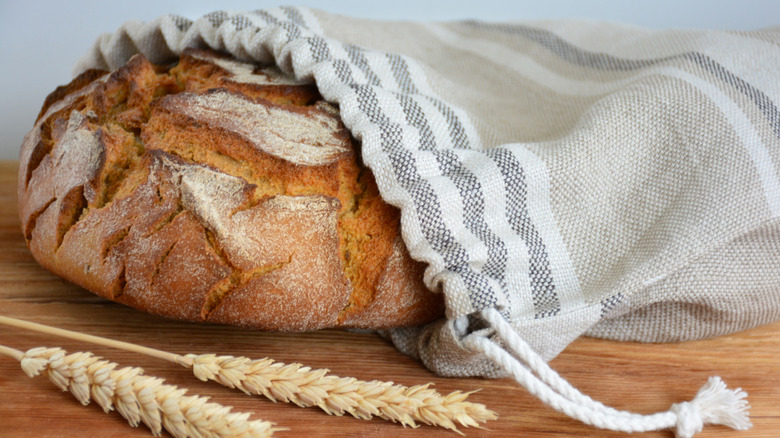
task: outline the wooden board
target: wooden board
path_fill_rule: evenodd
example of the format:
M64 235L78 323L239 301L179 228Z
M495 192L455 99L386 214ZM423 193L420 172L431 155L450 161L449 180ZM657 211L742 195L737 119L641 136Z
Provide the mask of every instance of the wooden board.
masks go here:
M470 429L462 431L469 437L625 436L592 429L544 406L511 380L453 379L436 377L417 362L397 352L392 346L374 334L334 331L300 334L263 333L224 326L187 324L160 319L106 301L61 280L38 266L27 251L17 218L16 197L16 162L0 162L0 314L181 353L211 353L270 358L284 362L299 362L312 367L330 369L333 374L367 380L378 379L413 385L432 381L440 392L481 390L470 399L487 405L499 414L499 420L488 423L486 430ZM690 399L709 376L719 375L732 387L740 386L749 393L754 429L738 434L724 427L707 427L701 437L767 437L780 435L780 322L741 333L710 340L668 345L621 343L584 338L576 341L550 364L581 391L613 407L646 414L667 409L673 403ZM367 421L326 415L320 411L279 404L194 379L186 369L134 353L103 348L0 326L0 344L23 350L37 346L61 346L70 351L88 350L123 365L142 366L146 371L215 401L291 429L276 435L282 437L455 437L454 433L427 426L412 429L378 419ZM145 427L132 428L116 413L107 414L94 404L83 407L67 393L60 392L46 378L26 378L15 360L0 355L0 436L7 437L129 437L150 435ZM639 437L672 437L671 431L631 435Z

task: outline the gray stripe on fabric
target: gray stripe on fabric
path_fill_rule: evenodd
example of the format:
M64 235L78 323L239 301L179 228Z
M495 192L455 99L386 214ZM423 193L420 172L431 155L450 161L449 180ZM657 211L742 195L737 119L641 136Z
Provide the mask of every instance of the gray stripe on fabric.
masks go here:
M673 59L674 56L650 60L632 60L620 58L604 53L593 52L582 49L570 43L556 34L550 31L519 24L491 24L474 21L464 21L464 24L481 29L496 30L507 34L519 36L536 43L565 60L578 65L607 70L626 71L640 69Z
M319 37L311 37L307 39L310 49L313 61L316 62L321 62L327 60L331 58L330 48L325 40ZM346 61L338 60L333 60L335 66L335 62L341 61L342 64Z
M253 14L270 24L277 25L281 23L278 19L269 14L267 11L263 10L256 10L252 12L254 13Z
M283 6L280 8L292 22L296 24L305 28L309 28L308 27L305 22L305 21L300 13L297 8L292 7L288 6Z
M228 17L227 12L223 11L214 11L203 16L210 22L212 26L216 28L220 26Z
M291 22L286 21L282 21L273 16L264 10L257 10L252 13L264 20L271 25L277 26L282 28L286 30L288 34L288 41L291 41L301 36L299 26Z
M460 120L454 112L451 107L439 100L429 96L430 102L435 106L444 117L448 124L450 137L453 144L456 148L461 148L465 149L469 147L468 137L464 128ZM407 63L401 56L395 55L388 55L388 60L401 92L415 95L418 91L412 80Z
M574 64L601 69L617 71L628 71L640 69L678 59L687 59L700 66L711 74L740 92L752 100L772 126L775 135L780 139L780 111L768 96L745 81L705 54L698 52L689 52L660 58L639 60L626 59L617 57L604 53L593 52L577 47L550 31L519 24L490 24L473 21L465 21L464 24L477 28L495 30L513 35L521 36L542 46L559 57Z
M515 233L523 239L529 252L529 273L532 297L534 305L536 318L540 318L554 315L560 312L561 307L560 300L556 291L556 286L551 274L549 258L546 247L530 217L527 207L527 196L525 174L520 164L510 152L501 148L494 148L485 152L486 156L492 159L500 170L504 180L507 197L507 220Z
M346 84L352 86L359 86L352 73L352 65L348 61L340 59L329 59L338 77ZM344 79L350 79L347 81Z
M392 123L382 111L373 87L368 85L357 85L352 74L352 65L345 60L331 59L334 70L340 80L351 87L357 99L359 109L366 115L370 122L380 128L380 143L384 154L388 156L395 178L412 199L414 210L425 238L433 250L437 252L444 262L446 271L458 274L466 285L472 307L479 309L495 306L497 299L485 277L470 268L468 252L457 241L442 219L442 211L440 201L429 182L421 177L417 171L416 161L413 154L403 146L402 129L398 124ZM310 48L315 59L329 51L325 41L315 45L315 39L310 39Z
M426 114L415 100L406 94L398 94L397 97L400 105L404 112L408 123L418 129L420 140L420 149L425 150L430 150L436 148L436 141L427 119Z
M245 15L236 15L231 18L231 23L237 31L240 31L247 28L256 28L251 22Z
M372 87L357 85L352 82L351 86L356 96L360 109L372 123L380 127L380 141L383 152L387 155L392 166L395 178L412 199L415 211L425 238L433 250L437 252L444 262L446 270L458 274L466 285L472 306L477 310L496 305L497 300L485 278L470 268L468 253L457 241L443 221L440 200L428 181L422 178L417 171L416 161L412 153L403 146L402 129L399 125L393 123L382 113L376 96ZM350 83L352 77L348 64L341 70L340 79L346 83Z
M368 84L378 86L382 86L381 81L374 71L371 68L363 53L363 49L357 46L351 45L347 45L346 50L351 62L359 69L363 72L366 77Z
M430 98L431 102L436 106L445 118L448 124L451 141L455 148L468 149L469 145L468 137L460 120L450 106L437 99Z
M417 94L418 90L412 81L408 66L404 58L399 55L393 54L386 54L390 66L400 90L402 93Z
M601 307L600 318L604 318L617 306L625 300L625 296L622 292L612 296L608 297L600 302Z
M692 60L701 66L724 82L736 89L751 99L768 120L776 136L780 139L780 112L777 107L770 98L733 73L729 71L723 66L707 56L698 52L691 52L684 55L687 58Z
M182 32L186 32L190 28L194 22L187 18L177 15L170 15L170 16L178 30Z
M464 210L464 220L466 228L481 241L485 244L488 252L488 259L482 268L482 272L494 279L505 289L506 284L505 273L508 259L506 245L490 228L485 221L485 200L481 185L475 176L462 165L454 152L447 150L433 152L440 167L441 173L451 179L458 189Z
M428 181L421 178L417 172L414 155L402 146L402 129L396 124L386 122L380 123L382 147L390 159L396 179L412 198L420 225L424 235L433 250L437 252L443 260L447 271L457 273L466 285L472 307L477 310L493 306L498 302L484 276L470 268L468 253L456 240L442 220L440 201ZM373 89L360 87L365 93L358 92L358 99L363 110L372 108L376 103L364 104L368 101L374 100Z
M507 261L507 250L504 242L490 230L485 220L485 201L481 185L473 174L461 164L459 159L452 151L442 150L437 150L434 136L422 109L413 99L406 95L398 95L397 97L405 115L406 121L420 132L421 150L431 150L438 164L442 175L450 179L457 188L464 208L464 226L484 244L488 251L488 260L481 270L485 274L498 281L502 288L506 285L504 272Z

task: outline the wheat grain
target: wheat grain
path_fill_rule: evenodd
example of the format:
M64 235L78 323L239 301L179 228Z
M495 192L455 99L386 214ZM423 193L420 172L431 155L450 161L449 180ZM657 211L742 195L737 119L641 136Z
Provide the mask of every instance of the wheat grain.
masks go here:
M86 352L67 354L63 349L40 347L31 349L23 353L4 347L3 353L10 355L19 360L24 373L31 378L44 373L60 390L71 392L78 401L85 405L94 399L107 413L115 408L133 427L143 423L158 437L164 429L175 437L268 437L280 429L273 427L272 423L259 420L249 421L249 414L232 412L230 408L211 402L207 398L193 395L186 396L186 390L167 384L160 378L144 375L142 369L134 367L116 369L117 365Z
M326 369L313 370L300 364L283 364L270 359L253 360L243 357L192 354L180 355L139 345L47 326L0 315L0 324L12 326L148 355L190 368L196 377L204 381L211 380L253 395L262 395L273 401L291 402L303 407L315 406L332 415L348 414L361 419L382 418L415 428L418 422L458 431L457 426L478 427L488 421L497 419L497 415L482 404L465 401L471 392L456 391L445 396L430 388L430 384L407 387L388 382L360 380L329 375ZM116 403L117 410L134 425L143 420L135 402L130 399L126 404ZM133 368L106 372L107 364L94 365L97 369L92 372L93 379L101 378L105 380L113 373L134 373ZM111 390L109 386L96 388L93 384L92 392L95 399L107 400ZM129 388L117 388L115 399L129 396L133 391ZM61 382L63 378L55 375Z
M301 407L317 406L330 415L342 415L346 413L362 419L378 417L415 428L418 422L458 431L457 423L464 427L480 427L480 423L496 419L497 415L481 404L465 401L470 394L459 391L443 396L426 385L408 387L387 382L367 381L327 375L328 370L313 370L300 364L283 364L267 358L255 360L243 357L189 354L184 356L190 364L194 375L202 381L211 380L232 388L236 388L248 394L262 395L274 401L292 402Z

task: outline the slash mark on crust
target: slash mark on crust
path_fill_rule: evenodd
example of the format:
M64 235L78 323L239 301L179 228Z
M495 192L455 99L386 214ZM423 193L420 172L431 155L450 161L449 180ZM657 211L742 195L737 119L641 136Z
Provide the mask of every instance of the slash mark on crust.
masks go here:
M209 292L201 310L201 319L206 320L213 311L218 308L227 297L235 290L258 278L262 277L291 263L294 253L289 256L288 260L273 264L261 266L250 270L244 270L232 264L220 246L213 232L207 229L206 232L207 241L214 250L214 253L232 270L229 276L214 284Z
M112 248L119 244L126 239L130 232L132 226L128 226L117 231L108 237L103 243L103 248L101 253L102 258L105 259L108 255Z
M150 281L150 288L154 289L153 288L156 278L160 274L161 268L164 263L178 242L177 240L167 248L160 257L155 265L155 268L151 276Z
M84 195L84 186L78 186L70 190L60 201L60 212L57 229L57 239L56 248L58 249L61 245L65 236L79 220L83 212L87 207L88 203Z
M115 300L121 297L124 293L127 285L126 272L126 266L123 262L121 269L117 278L113 285L111 292L111 299Z
M29 215L25 228L25 237L28 242L31 240L33 232L36 226L39 216L45 212L56 200L56 198L52 198L41 208Z

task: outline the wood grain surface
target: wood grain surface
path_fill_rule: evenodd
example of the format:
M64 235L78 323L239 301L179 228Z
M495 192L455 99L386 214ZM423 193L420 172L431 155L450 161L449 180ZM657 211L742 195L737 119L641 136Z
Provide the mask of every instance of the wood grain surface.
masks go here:
M0 314L144 345L178 353L217 353L302 363L310 367L330 369L333 374L367 380L380 379L410 385L432 382L440 392L478 390L470 399L485 404L499 414L499 420L488 423L485 429L462 429L467 437L538 437L571 436L617 437L625 435L592 429L546 407L511 380L451 379L435 376L416 361L397 352L390 344L374 334L332 331L298 334L265 333L216 325L199 325L164 320L103 300L39 268L27 250L18 223L16 203L16 162L0 162ZM741 387L748 391L754 428L740 433L718 426L705 428L700 437L780 437L780 322L745 332L710 340L668 345L621 343L584 338L577 340L550 364L581 391L611 406L640 413L650 413L668 409L672 403L689 400L710 375L720 375L730 387ZM149 373L240 411L252 412L252 418L269 420L290 430L276 434L280 437L457 437L455 433L427 426L412 429L378 419L367 421L346 417L331 417L316 409L304 409L251 396L213 384L198 381L184 368L134 353L109 349L0 326L0 344L23 350L37 346L60 346L70 351L91 351L123 366L140 366ZM0 437L132 437L151 436L146 428L132 428L115 412L106 414L95 404L83 407L68 393L61 392L45 378L26 378L15 360L0 355ZM638 437L673 437L671 431L631 435Z

